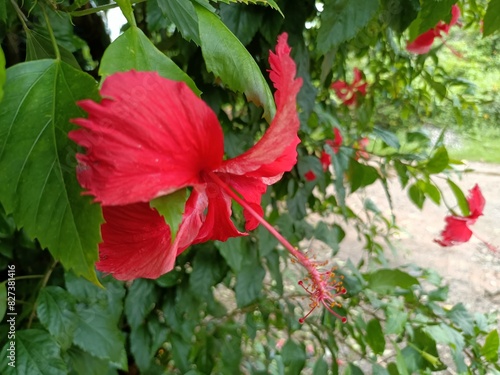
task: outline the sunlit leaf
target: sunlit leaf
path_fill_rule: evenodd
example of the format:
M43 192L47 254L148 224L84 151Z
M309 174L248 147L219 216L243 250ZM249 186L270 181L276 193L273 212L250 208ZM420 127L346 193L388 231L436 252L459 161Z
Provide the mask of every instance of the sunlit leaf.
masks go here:
M414 277L398 269L381 269L366 275L365 274L365 278L368 282L370 288L378 293L384 294L393 292L397 287L405 289L409 289L411 286L419 284L418 280Z
M483 36L487 36L492 34L496 32L500 29L500 0L490 0L484 17L483 32Z
M461 211L463 216L468 216L470 213L469 205L467 199L464 194L462 190L450 179L447 179L447 182L451 189L457 201L457 203Z
M486 337L484 345L481 348L481 353L485 358L488 361L492 363L497 363L499 356L499 344L500 346L499 334L497 330L492 330Z
M150 206L158 211L163 217L171 230L171 241L174 241L182 220L182 216L184 212L185 204L189 195L187 189L180 189L175 192L168 195L159 197L154 199L150 202Z

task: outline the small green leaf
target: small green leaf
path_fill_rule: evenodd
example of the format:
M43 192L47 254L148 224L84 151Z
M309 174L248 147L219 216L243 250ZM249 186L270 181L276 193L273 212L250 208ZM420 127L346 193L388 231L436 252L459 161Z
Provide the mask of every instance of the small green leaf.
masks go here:
M440 204L441 200L441 194L438 188L430 181L426 181L425 183L425 187L424 189L427 196L434 202L438 205Z
M460 188L450 179L447 179L447 182L456 198L457 202L458 205L461 211L463 216L467 216L470 215L470 211L468 202L464 194Z
M349 178L351 186L351 193L355 192L358 189L372 184L380 177L377 170L371 166L362 164L353 159L352 159L350 164L349 171Z
M219 77L232 90L245 93L248 100L264 108L264 118L270 123L275 113L275 106L273 97L267 82L263 76L259 67L251 55L235 36L216 15L198 4L194 4L198 16L199 24L199 32L201 39L201 46L203 55L208 71ZM230 58L228 58L228 51L230 51Z
M340 206L345 215L346 212L346 206L345 199L346 195L344 183L344 175L348 168L351 155L352 155L352 150L348 150L341 148L338 153L334 153L331 148L327 147L327 151L331 156L332 163L335 173L334 188L335 186L336 195L335 197L339 206Z
M384 335L382 331L382 328L378 319L373 319L368 322L366 330L367 334L365 338L368 344L375 354L381 354L384 352L386 343Z
M217 253L215 247L210 250L199 251L195 256L193 262L193 270L190 276L189 281L190 287L193 293L202 300L206 300L213 299L213 295L211 289L214 285L221 281L227 270L219 254Z
M38 329L29 329L25 330L21 330L16 333L15 346L15 358L13 361L15 369L12 373L6 369L13 370L6 364L12 361L8 357L10 341L3 347L2 352L6 354L1 356L0 363L0 370L5 374L15 373L16 374L59 375L65 375L69 373L65 363L61 357L60 348L57 343L46 331Z
M467 335L474 336L474 323L473 318L462 303L459 303L453 307L447 314L451 321L459 327Z
M176 367L183 373L187 373L189 369L189 353L192 346L191 342L186 342L182 337L175 333L170 336L170 341L172 345L172 353Z
M68 122L72 118L81 117L85 114L74 102L86 98L98 99L96 82L87 74L77 70L63 62L51 60L39 60L15 65L7 70L7 82L5 88L5 95L0 108L0 199L7 214L12 213L15 221L32 238L38 238L42 248L48 248L52 255L66 267L97 283L94 265L98 258L98 244L101 240L100 225L103 221L100 206L91 203L91 197L81 195L82 190L76 178L75 167L76 145L68 139L67 133L75 127Z
M304 345L297 344L293 339L289 339L282 348L281 352L284 363L288 370L287 374L293 375L294 374L299 375L304 367L306 360L306 355Z
M231 238L224 242L215 241L215 245L219 250L220 253L230 267L237 273L241 270L244 258L244 254L246 251L246 247L241 237L237 237Z
M4 93L4 89L3 87L5 83L6 79L6 68L5 70L6 64L5 57L2 48L0 48L0 102L2 101Z
M242 307L247 306L256 301L260 296L262 292L262 283L266 273L264 268L262 266L257 252L252 251L249 249L245 249L241 269L236 275L236 283L235 287L236 299L238 307Z
M37 305L37 315L40 321L57 340L63 350L68 349L71 345L76 327L77 316L76 315L76 302L73 296L63 289L57 286L50 286L42 288L38 296Z
M499 356L499 347L500 343L499 338L499 334L497 330L492 330L486 337L484 345L481 348L481 353L485 358L488 361L492 363L497 363Z
M173 24L174 23L182 35L184 39L194 41L199 46L201 42L199 37L198 18L192 2L189 0L158 0L158 5L162 12L163 16L170 20Z
M138 27L132 26L116 39L106 50L100 63L99 74L104 79L108 76L116 72L124 72L133 69L140 71L157 71L159 75L172 80L181 81L185 82L198 96L201 93L196 86L192 79L183 71L169 58L156 48L144 33Z
M324 9L321 15L321 28L319 29L317 41L317 48L320 53L324 54L342 43L355 37L359 30L366 26L375 14L378 8L379 4L378 0L327 0L324 4Z
M380 139L390 147L394 148L395 150L399 150L401 146L398 137L392 132L388 130L375 126L373 130L375 136Z
M186 202L189 196L187 188L180 189L171 194L153 199L150 203L151 207L156 209L164 218L166 223L171 228L171 241L173 244L180 225L181 224Z
M79 348L73 345L66 353L69 359L72 369L79 375L97 375L108 374L109 368L108 361L95 357ZM74 372L69 372L72 374Z
M327 375L328 373L328 363L322 358L324 357L320 357L316 362L313 369L313 375Z
M320 221L316 227L314 233L314 238L323 242L329 246L334 252L338 252L340 242L344 239L345 235L344 230L340 226L336 224L332 225L329 225L322 221Z
M242 4L229 4L231 5L220 4L220 16L223 22L240 41L243 45L247 45L253 38L261 26L263 18L263 14L259 9L246 6Z
M441 83L434 80L432 76L425 72L423 75L424 78L429 85L438 95L440 99L442 99L446 98L447 90L445 85Z
M132 6L131 5L131 1L129 0L116 0L116 2L119 6L122 12L130 26L136 25L135 24L135 20Z
M387 370L383 367L378 364L373 364L372 369L372 375L389 375L389 374L388 370Z
M421 188L419 183L418 185L418 180L416 184L411 185L408 191L410 199L418 208L422 209L426 198L423 190Z
M153 309L158 298L157 294L155 290L155 285L154 281L145 279L136 279L129 288L125 301L124 310L128 321L132 328L136 328L145 322L147 316Z
M431 158L426 165L426 170L429 174L433 174L440 173L448 167L449 161L448 153L445 146L441 146L434 152Z
M394 30L399 33L402 33L412 22L417 16L420 9L420 4L418 0L382 0L381 4L383 7L382 19Z
M500 29L500 0L491 0L488 4L484 18L483 31L483 36L487 36L492 34Z
M381 269L372 273L366 274L365 277L369 284L369 288L380 294L388 294L394 291L397 287L404 289L409 289L411 286L419 284L418 280L414 277L398 269Z
M26 30L26 61L46 59L55 59L56 55L52 41L48 38L32 30ZM73 54L63 47L58 45L58 47L62 60L80 71L81 68Z

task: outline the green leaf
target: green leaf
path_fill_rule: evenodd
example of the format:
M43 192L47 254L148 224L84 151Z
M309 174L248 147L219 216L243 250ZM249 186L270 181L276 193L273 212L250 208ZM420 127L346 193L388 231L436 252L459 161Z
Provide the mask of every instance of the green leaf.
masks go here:
M369 288L380 294L388 294L393 292L398 287L405 289L409 289L411 286L419 284L418 280L414 277L398 269L381 269L372 273L366 274L365 277L369 284Z
M73 370L79 375L97 375L108 374L109 368L108 361L95 357L75 346L72 346L66 353L69 359L69 362ZM72 371L71 374L75 374Z
M375 136L380 139L390 147L394 148L395 150L399 150L401 146L398 137L392 132L388 130L375 126L373 130Z
M4 54L2 48L0 48L0 102L2 101L4 93L4 86L6 79L6 68L5 70L6 63Z
M284 17L283 13L274 0L212 0L215 2L219 2L228 4L231 3L243 3L247 5L250 4L266 5L271 7L271 8L276 10Z
M467 199L462 191L451 179L447 179L447 182L451 189L457 201L457 203L461 211L463 216L467 216L470 215L470 211L469 206Z
M375 14L378 8L379 4L378 0L326 0L323 11L321 14L321 27L318 33L318 41L317 46L319 53L324 54L342 43L351 39L364 27L365 27Z
M418 208L422 209L426 198L424 192L421 188L420 184L418 184L418 180L416 184L411 185L408 191L410 199Z
M241 269L244 258L244 254L246 250L246 247L241 237L237 237L231 238L224 242L215 241L215 245L219 250L220 253L227 263L237 274Z
M1 2L0 3L0 22L4 22L4 24L7 20L7 14L6 3L7 2L3 1ZM0 95L0 99L1 101L1 97ZM0 49L1 51L1 47Z
M56 55L52 41L48 38L32 30L26 30L26 61L46 59L55 59ZM62 46L58 46L62 61L67 63L80 71L81 68L73 54Z
M420 4L418 0L382 0L383 11L382 16L383 21L387 23L391 28L397 32L402 33L411 23L417 16L420 9Z
M322 358L324 357L320 357L316 362L313 369L313 375L327 375L328 373L328 363Z
M73 296L59 286L50 286L42 288L38 296L37 305L37 315L40 321L51 334L58 342L63 350L68 349L71 345L76 327L77 316L76 315L76 302Z
M433 28L442 20L448 23L451 19L451 6L457 2L457 0L420 0L421 8L418 16L410 26L410 41L412 41L419 35Z
M150 203L151 207L156 209L163 217L166 223L171 229L171 241L173 244L180 225L181 224L186 202L189 196L187 188L177 190L173 193L153 199Z
M500 0L490 0L487 7L483 22L483 35L484 37L492 34L500 29Z
M116 323L113 318L106 309L99 305L94 305L87 307L81 305L77 305L77 313L76 328L74 338L74 344L97 358L106 359L119 365L120 369L125 369L127 365L126 360L123 364L122 353L124 349L124 338L121 331L117 327Z
M147 316L153 309L158 298L157 294L155 290L155 285L154 281L145 279L136 279L129 288L125 301L124 309L128 321L132 328L136 328L143 324Z
M211 288L217 283L221 281L227 270L220 256L217 252L206 249L202 251L197 252L193 261L193 270L190 275L189 282L192 293L202 300L214 299Z
M243 45L250 43L262 24L263 14L259 9L246 6L242 4L234 4L228 5L220 4L220 18L233 34L240 40Z
M441 99L445 99L447 94L447 89L445 85L441 83L434 80L432 76L426 72L422 75L431 88L437 93L439 98Z
M174 23L182 35L184 39L195 42L199 46L201 42L199 37L198 18L193 3L189 0L158 0L158 5L162 12L163 16L170 20L173 24Z
M108 76L116 72L124 72L133 69L140 71L156 71L159 75L172 80L181 81L185 82L198 96L201 93L196 86L192 79L183 71L168 57L158 50L139 28L132 26L116 39L106 50L100 63L99 74L104 79Z
M279 242L270 232L261 225L257 229L258 246L259 252L259 257L265 257L274 249L275 249Z
M257 252L245 248L241 269L236 275L236 283L235 287L236 299L238 307L245 307L256 301L260 297L263 288L262 283L266 272L262 266L259 258Z
M37 238L43 248L48 248L52 255L66 267L96 283L98 283L93 264L98 258L98 244L101 240L100 225L103 221L100 206L91 203L91 198L82 196L75 172L75 159L76 145L68 139L67 132L75 127L69 123L69 119L84 116L84 112L74 103L78 100L88 98L98 99L96 82L87 74L77 70L62 62L46 60L16 64L7 70L7 80L4 99L0 108L0 179L0 199L7 213L12 213L15 221L32 238Z
M284 364L287 366L287 374L291 375L295 374L299 375L304 367L305 366L306 356L304 345L300 345L293 340L289 339L282 348L281 352Z
M56 342L46 331L38 329L28 329L26 330L21 330L16 333L15 346L15 357L14 364L15 370L11 373L12 367L8 367L7 363L12 360L7 357L10 354L2 355L0 361L0 370L3 374L12 373L18 374L55 375L65 375L69 373L65 363L61 357L60 348ZM8 353L10 341L3 348L1 353Z
M481 348L481 353L485 358L488 361L492 363L497 363L499 356L499 347L500 343L499 338L499 334L497 330L492 330L486 337L484 345Z
M116 2L119 6L122 12L130 26L136 25L135 24L135 20L132 6L130 0L116 0Z
M176 367L183 373L187 373L188 369L190 368L189 361L189 355L190 349L193 345L191 343L187 342L181 337L177 334L173 333L170 337L170 341L172 345L172 353Z
M362 164L353 159L352 159L350 164L349 171L349 178L351 186L351 194L361 187L365 187L372 184L380 177L377 170L374 167Z
M344 183L344 175L349 165L350 157L352 153L351 150L346 150L343 148L340 149L338 153L334 153L331 148L327 147L327 151L331 156L332 164L335 172L335 176L334 185L336 193L335 197L339 206L340 206L345 214L346 212L346 208L345 199L346 195Z
M149 330L147 325L143 325L132 329L130 335L130 350L134 357L135 361L141 372L147 373L147 371L151 366L154 362L154 355L158 348L153 341ZM166 334L163 338L163 340L166 340Z
M317 225L314 232L314 238L323 242L329 246L335 253L339 250L339 246L340 242L344 239L345 235L344 230L340 226L336 224L332 225L329 225L322 221L320 221Z
M455 324L462 329L463 332L467 335L474 336L474 322L473 318L462 303L459 303L453 307L447 314L450 319Z
M389 372L383 367L378 364L373 364L372 369L372 375L389 375Z
M394 166L398 175L398 177L400 181L401 187L404 188L406 187L409 181L409 178L408 169L406 165L402 163L398 160L394 160Z
M254 59L242 44L217 16L200 5L195 4L195 8L198 16L202 52L208 71L213 73L216 77L220 77L223 82L232 90L245 93L248 100L264 108L264 116L269 123L274 116L275 112L275 106L273 97L269 87L258 66ZM228 51L230 51L230 58L228 58Z
M424 189L427 196L438 205L440 204L441 200L441 194L438 188L430 181L426 181L425 183L425 187Z
M438 343L445 344L449 345L456 349L460 350L464 347L465 343L464 338L458 331L443 323L438 324L440 325L430 325L423 328L423 331Z
M426 165L426 170L429 174L433 174L440 173L448 167L449 161L448 153L445 146L441 146L434 152L431 158Z
M368 322L366 330L367 334L365 338L367 343L375 354L381 354L384 352L386 343L384 335L382 331L382 328L378 319L373 319Z

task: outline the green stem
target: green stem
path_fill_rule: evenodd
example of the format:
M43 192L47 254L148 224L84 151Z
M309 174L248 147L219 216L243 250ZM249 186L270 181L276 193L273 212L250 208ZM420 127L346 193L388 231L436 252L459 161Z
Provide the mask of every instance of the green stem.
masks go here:
M15 0L11 0L11 3L17 14L22 24L22 26L25 32L28 33L29 31L29 29L27 25L28 20L20 8Z
M58 262L57 260L54 260L52 264L49 267L43 276L43 278L41 281L40 287L38 290L42 289L46 286L51 275L56 266L57 266ZM31 312L27 326L28 330L30 328L33 320L36 314L36 300L33 304L32 312Z
M43 275L25 275L23 276L15 277L16 282L17 281L20 280L33 279L42 278L45 276Z
M74 17L78 17L96 13L100 11L103 11L115 8L120 6L116 3L112 3L114 4L102 5L104 6L98 6L93 8L77 11L73 11L69 12L70 15ZM132 4L141 3L146 1L148 0L131 0L130 3Z
M60 61L61 60L61 56L53 30L50 24L50 22L47 14L43 5L41 7L47 27L55 53L56 57L56 60Z

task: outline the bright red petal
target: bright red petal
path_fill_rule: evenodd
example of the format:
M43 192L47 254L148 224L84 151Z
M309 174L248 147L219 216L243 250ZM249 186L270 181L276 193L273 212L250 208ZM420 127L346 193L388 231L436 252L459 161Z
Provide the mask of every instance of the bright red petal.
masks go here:
M230 185L241 195L254 211L261 216L264 214L261 205L261 198L267 189L267 185L259 179L243 176L232 175L230 181ZM246 221L245 226L245 231L250 231L256 228L259 224L257 219L244 208L243 213Z
M171 242L171 232L163 217L158 214L156 210L150 208L146 202L123 206L103 206L103 212L106 223L101 226L103 241L99 247L100 255L100 261L96 263L97 269L103 272L112 274L117 280L130 280L141 277L154 279L167 272L173 268L177 252Z
M360 82L362 78L362 74L360 70L358 68L354 68L353 71L354 78L353 81L353 85L355 85Z
M310 170L304 174L305 179L308 181L314 181L316 178L316 176L314 172Z
M420 35L412 42L407 44L407 51L418 54L424 54L429 52L436 36L435 31L432 29Z
M460 9L457 4L453 5L451 10L452 16L449 25L450 27L456 24L457 23L460 16L461 14Z
M160 77L157 73L132 71L124 73L117 73L107 78L101 90L104 99L98 104L86 99L78 104L88 112L88 119L76 119L72 121L83 128L69 133L70 138L87 149L86 155L79 155L78 177L80 182L96 200L106 205L121 205L138 202L146 202L156 197L170 193L182 187L199 183L199 172L205 169L215 169L221 164L223 156L223 133L216 117L212 110L187 87L186 83L173 81Z
M269 60L271 66L270 77L276 89L275 97L277 112L269 128L261 139L251 148L240 156L227 160L215 171L241 175L269 178L266 183L274 182L286 171L290 170L296 162L296 147L300 140L297 135L300 126L296 106L296 97L302 84L302 78L296 78L296 66L290 55L291 50L287 43L287 34L285 33L279 36L275 54L271 52Z
M467 217L471 219L476 219L483 214L485 204L485 200L480 189L477 184L469 191L469 195L467 199L469 206L470 215Z
M320 160L323 170L323 171L327 171L331 163L331 155L324 151L322 151L321 155Z
M451 246L469 241L472 235L472 231L468 227L468 221L465 219L452 216L445 217L446 224L446 228L442 231L440 240L439 238L434 241L443 246Z

